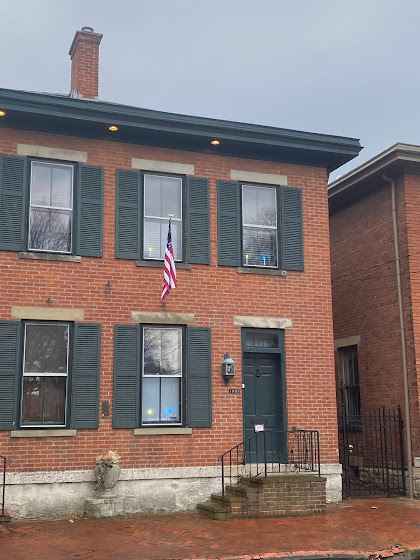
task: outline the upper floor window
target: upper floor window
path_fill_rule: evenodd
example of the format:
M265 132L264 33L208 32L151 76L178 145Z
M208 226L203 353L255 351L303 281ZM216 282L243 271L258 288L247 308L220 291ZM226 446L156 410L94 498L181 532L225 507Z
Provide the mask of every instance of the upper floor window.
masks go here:
M218 220L218 264L224 266L234 266L241 267L240 273L245 268L263 269L270 274L279 274L274 269L297 271L304 271L303 217L302 190L296 187L291 188L282 186L259 184L242 184L238 182L219 180L217 184Z
M243 266L265 266L273 268L277 268L278 264L278 244L277 239L278 235L277 226L277 189L274 187L269 187L242 185L242 242L243 251L242 260Z
M84 164L42 160L16 156L0 155L0 250L71 254L81 256L102 256L103 231L103 168Z
M69 165L32 161L31 165L28 250L33 251L40 251L66 253L72 253L73 213L73 195L74 167Z
M171 219L171 226L172 242L176 262L183 260L182 248L183 230L182 202L183 180L179 177L144 174L143 249L143 259L150 259L163 260L167 240L169 216Z

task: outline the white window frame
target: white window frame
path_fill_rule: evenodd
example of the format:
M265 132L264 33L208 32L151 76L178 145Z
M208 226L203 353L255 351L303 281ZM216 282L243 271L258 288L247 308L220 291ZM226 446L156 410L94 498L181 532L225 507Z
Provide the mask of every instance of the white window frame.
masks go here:
M279 224L278 189L275 185L263 185L257 184L241 183L241 244L242 248L241 265L245 267L273 269L275 270L279 269L279 232L278 230ZM276 212L276 226L268 226L245 223L243 210L244 206L244 188L248 188L247 187L270 190L274 190L275 194ZM276 242L276 256L277 265L251 264L246 263L246 256L243 249L244 239L244 227L260 229L275 230L276 234L275 238Z
M74 165L58 162L35 160L31 160L30 180L29 189L29 202L28 225L28 238L27 243L28 251L33 252L64 254L73 254L74 222ZM30 247L29 245L31 237L31 208L37 208L49 210L55 210L69 212L70 214L71 233L70 244L70 251L57 251L49 249L38 249ZM71 208L47 206L43 205L32 204L32 193L33 171L34 164L39 164L66 167L71 169L71 191L70 196L71 204Z
M53 323L45 321L41 322L26 322L24 325L24 339L22 363L22 376L21 387L20 410L20 427L25 428L62 428L67 426L68 416L68 401L69 379L70 373L69 369L70 349L70 323ZM47 423L40 424L24 423L22 422L23 414L23 383L25 377L66 377L65 409L65 413L64 424L53 424ZM63 326L67 327L67 352L66 359L67 369L66 373L61 372L55 373L41 373L25 372L26 348L27 326L44 326L46 325Z
M164 260L164 256L160 257L149 256L145 255L144 241L145 221L147 219L165 221L169 224L169 216L153 216L145 214L146 202L146 183L147 177L157 177L165 179L175 179L180 181L181 190L180 191L181 195L180 204L180 218L172 217L170 221L180 223L181 227L181 243L180 241L181 259L179 255L175 255L175 262L183 262L184 256L184 227L183 220L184 222L183 209L183 200L184 180L182 177L175 175L166 175L143 172L143 178L143 232L142 260L159 261ZM162 246L166 246L166 237Z
M183 386L185 378L185 370L183 358L184 328L176 325L172 326L167 325L163 326L147 325L142 326L142 340L141 363L141 393L143 396L143 378L153 378L151 379L163 378L180 379L179 392L179 405L180 419L176 422L143 422L143 401L141 397L140 425L144 428L163 426L174 426L178 427L183 426L184 419L183 416L183 392L184 394ZM180 358L181 370L180 374L176 375L168 375L144 374L144 334L146 330L176 330L181 332ZM159 404L159 416L160 414L160 402Z

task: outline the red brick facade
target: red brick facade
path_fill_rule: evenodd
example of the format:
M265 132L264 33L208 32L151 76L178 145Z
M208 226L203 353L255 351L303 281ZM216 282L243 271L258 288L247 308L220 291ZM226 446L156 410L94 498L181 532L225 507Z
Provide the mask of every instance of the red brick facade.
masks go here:
M112 417L100 418L99 430L77 430L77 437L49 438L10 438L10 432L0 432L1 453L12 459L10 470L19 472L92 468L97 454L112 448L121 455L123 468L173 466L215 465L217 456L243 439L241 396L230 394L219 372L225 350L236 360L238 374L228 387L241 389L241 328L233 325L233 315L291 318L293 327L285 331L285 341L288 426L321 430L321 463L337 463L336 411L333 358L327 199L326 192L327 175L325 169L300 165L283 164L156 148L3 128L0 143L0 153L14 155L19 143L88 152L88 164L102 166L104 170L104 250L102 258L83 257L81 263L18 259L18 252L0 251L1 283L0 320L11 320L11 305L44 307L48 297L56 308L85 308L85 322L102 324L100 401L113 401L114 324L131 324L130 311L161 311L162 269L135 266L134 260L115 260L115 169L120 168L130 169L132 157L191 164L195 165L195 175L210 178L211 234L211 265L192 265L191 270L178 270L178 287L167 297L167 312L195 312L197 326L212 327L212 380L213 428L194 428L191 435L137 436L131 429L112 429ZM303 190L304 272L289 272L287 278L254 274L238 274L236 268L217 266L217 225L216 180L229 179L231 168L246 171L287 175L289 187L299 187ZM108 282L112 285L108 293L105 288Z
M331 210L330 221L331 256L333 297L334 339L359 336L358 353L360 380L360 392L362 413L385 405L394 409L399 404L405 412L400 320L399 313L392 212L391 186L379 173L375 173L375 160L371 161L371 177L353 181L345 201L343 195L335 194L330 197ZM396 205L402 293L412 438L413 457L420 456L419 391L417 365L420 355L419 337L420 319L418 315L420 295L418 273L420 269L419 198L420 176L407 172L401 163L399 168L389 166L390 174L396 184ZM337 395L338 407L342 403L339 389ZM337 387L340 382L337 362ZM397 154L399 145L394 148Z

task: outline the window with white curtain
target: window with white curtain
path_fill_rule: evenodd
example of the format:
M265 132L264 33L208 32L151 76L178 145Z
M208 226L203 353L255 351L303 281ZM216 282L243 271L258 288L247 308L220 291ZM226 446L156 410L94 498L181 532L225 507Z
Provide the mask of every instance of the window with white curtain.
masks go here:
M163 260L167 241L169 219L171 215L171 230L174 255L176 261L183 261L182 246L183 219L182 210L182 192L183 182L181 177L144 174L144 197L143 252L143 259Z

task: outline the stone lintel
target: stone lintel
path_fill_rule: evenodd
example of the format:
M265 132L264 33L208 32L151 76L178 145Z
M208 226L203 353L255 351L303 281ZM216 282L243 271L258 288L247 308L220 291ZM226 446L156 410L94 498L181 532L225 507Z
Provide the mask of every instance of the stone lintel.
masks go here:
M132 321L135 323L168 324L186 324L191 325L195 324L195 314L193 313L160 312L148 312L132 311L131 314Z
M258 183L287 186L288 182L287 176L278 174L273 174L254 172L250 172L242 170L237 170L231 169L230 173L230 177L232 180L245 182Z
M292 328L292 320L287 318L264 317L244 316L233 316L233 322L234 326L248 327L253 328L278 329Z
M194 175L195 171L194 165L188 164L179 163L144 159L132 158L132 168L136 169L140 169L144 171L154 171L166 173L170 173L186 175Z
M17 144L17 155L24 156L31 156L49 159L71 161L82 163L87 163L88 156L87 152L41 146L21 144Z
M354 335L356 336L352 336L343 338L335 339L334 342L334 348L337 349L343 347L351 346L360 344L361 340L361 339L360 335Z
M80 322L84 321L85 314L84 309L61 308L47 307L36 307L12 306L11 311L12 319L23 320L40 320L63 321L69 321Z

